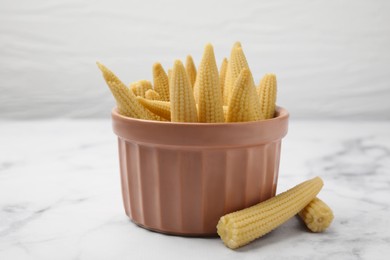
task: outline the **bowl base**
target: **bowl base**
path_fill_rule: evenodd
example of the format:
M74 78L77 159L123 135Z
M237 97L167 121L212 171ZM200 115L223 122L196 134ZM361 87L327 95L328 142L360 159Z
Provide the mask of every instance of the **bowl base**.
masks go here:
M175 232L164 230L159 229L151 227L146 226L137 222L130 218L129 218L131 222L132 222L138 226L145 229L150 231L159 233L167 235L175 236L190 237L197 237L201 238L202 237L213 238L217 238L218 236L217 232L213 233L189 233Z

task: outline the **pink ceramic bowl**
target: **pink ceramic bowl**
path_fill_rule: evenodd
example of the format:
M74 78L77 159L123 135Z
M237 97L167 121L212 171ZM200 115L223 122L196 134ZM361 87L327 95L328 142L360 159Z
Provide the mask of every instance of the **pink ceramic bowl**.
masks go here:
M142 120L121 116L114 108L112 112L113 128L118 138L122 190L125 212L136 224L155 231L177 235L194 236L216 236L216 226L220 217L227 213L239 210L265 200L275 195L277 183L280 157L281 139L287 134L289 113L283 108L278 108L276 118L256 122L208 124L202 123L178 123Z

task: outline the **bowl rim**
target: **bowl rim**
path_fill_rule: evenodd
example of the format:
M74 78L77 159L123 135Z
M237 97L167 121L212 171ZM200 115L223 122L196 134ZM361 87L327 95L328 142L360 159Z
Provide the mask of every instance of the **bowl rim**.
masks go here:
M193 122L181 122L161 121L155 120L141 119L129 117L119 114L117 107L114 107L111 112L112 117L116 119L116 120L120 120L129 122L129 123L133 121L141 123L150 124L174 125L181 126L192 126L196 127L203 126L217 126L219 127L227 125L232 126L238 126L236 127L257 124L264 124L272 122L289 118L289 114L288 110L280 106L276 106L275 110L276 116L272 118L255 121L237 122L229 122L215 123Z
M114 132L120 139L129 141L129 142L168 146L199 147L205 148L250 146L278 141L287 134L289 113L283 108L277 107L277 114L275 118L263 120L247 122L227 123L189 123L156 121L126 117L119 114L115 107L112 111L112 124Z

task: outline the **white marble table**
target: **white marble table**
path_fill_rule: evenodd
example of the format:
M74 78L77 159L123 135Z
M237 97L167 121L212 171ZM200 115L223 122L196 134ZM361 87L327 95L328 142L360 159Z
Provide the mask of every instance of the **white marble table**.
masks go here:
M319 196L331 206L335 214L334 224L325 233L315 234L308 232L297 218L292 219L271 233L245 247L235 251L226 248L218 238L187 238L163 235L143 229L130 222L124 212L121 199L117 155L116 137L112 134L110 121L52 120L18 122L0 121L0 260L21 259L94 259L302 259L390 259L390 123L324 121L320 122L291 121L289 133L283 141L278 193L306 179L319 175L324 179L325 185Z

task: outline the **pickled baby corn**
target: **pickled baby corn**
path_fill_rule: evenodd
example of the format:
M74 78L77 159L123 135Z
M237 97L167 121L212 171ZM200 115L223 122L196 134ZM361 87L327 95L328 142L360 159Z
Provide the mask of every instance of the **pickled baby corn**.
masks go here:
M264 119L261 109L260 102L256 94L256 89L254 81L248 65L248 63L240 43L236 43L233 47L229 61L227 71L225 82L224 91L224 104L229 104L229 101L233 92L233 88L236 80L244 67L249 70L250 80L250 85L249 89L251 93L249 94L253 100L253 106L256 116L257 120Z
M152 89L152 85L150 81L146 80L141 80L130 84L130 88L135 95L138 96L145 97L145 94L147 90L151 90Z
M170 121L171 112L170 111L171 105L169 101L153 100L149 99L145 99L141 97L137 97L137 100L146 108L155 114L161 117ZM227 118L228 110L228 106L223 106L223 111L225 120Z
M180 60L176 60L172 72L172 78L170 82L171 86L170 87L171 121L174 122L198 122L197 110L192 88L186 72L184 66Z
M214 52L213 48L211 44L207 44L205 47L204 52L199 68L196 82L196 86L195 91L197 91L196 95L198 98L198 116L199 122L210 123L215 123L224 122L224 117L222 100L222 96L220 90L218 69L216 64Z
M154 90L152 89L150 89L146 91L145 94L145 98L151 100L160 100L161 98L159 94Z
M188 55L186 58L186 62L185 66L187 74L191 84L191 87L194 88L194 85L196 80L197 74L196 67L193 60L192 56Z
M224 88L225 84L226 74L227 70L228 62L227 58L224 58L221 65L219 73L219 80L221 92L222 97L223 99Z
M226 246L233 249L243 246L260 237L268 233L295 215L305 207L310 201L314 199L321 189L323 185L322 178L316 177L300 184L287 191L280 194L270 199L248 208L228 214L220 218L217 227L217 231Z
M313 232L322 232L327 229L330 225L334 218L333 212L327 204L318 198L314 198L303 210L299 212L299 216L303 221L308 228Z
M169 101L151 100L140 97L137 97L137 99L145 108L149 110L153 113L169 121L171 121L171 114L170 110L171 106Z
M233 88L233 92L231 97L229 101L227 118L227 122L237 122L256 121L261 119L257 114L255 110L254 102L251 79L250 72L248 69L244 68L237 79Z
M231 51L229 60L226 73L224 87L224 92L223 96L224 100L224 105L227 105L231 96L234 84L242 69L245 68L249 69L248 63L242 50L240 42L236 42L233 46L232 50Z
M104 78L116 101L119 113L125 116L136 118L143 119L155 120L156 118L147 111L136 99L136 97L132 91L123 83L120 80L115 74L103 65L97 62L97 64L102 73Z
M227 121L228 113L228 106L223 105L225 106L223 106L223 110L225 121L226 122Z
M259 88L258 88L261 107L262 114L263 114L265 119L269 119L274 117L276 104L277 89L277 85L276 76L273 74L266 74L261 80Z
M160 96L162 101L169 101L169 96L170 98L169 91L169 84L168 77L160 63L155 63L153 66L153 79L154 89Z
M187 80L193 92L188 94L184 87L187 83L183 75L176 73L176 80L172 69L168 69L168 76L160 63L154 63L153 68L153 85L147 80L138 81L130 85L131 96L119 81L109 81L111 91L116 91L114 95L117 101L119 110L130 117L159 120L163 119L139 104L140 101L135 99L135 95L150 100L171 101L171 93L172 85L175 85L175 90L185 95L186 101L195 99L197 116L193 115L194 106L191 102L185 105L182 97L178 103L170 102L172 115L171 120L181 122L202 122L206 123L255 121L272 118L275 112L276 88L276 79L270 74L263 80L260 87L256 89L251 72L240 42L236 42L233 46L230 55L229 61L224 57L219 72L216 64L213 46L209 43L205 48L202 60L197 71L192 56L187 55L185 69ZM238 79L244 68L246 71L240 80ZM188 109L185 111L176 111L180 108ZM178 107L173 113L173 107ZM134 103L134 108L129 107ZM181 91L177 90L180 85Z

